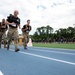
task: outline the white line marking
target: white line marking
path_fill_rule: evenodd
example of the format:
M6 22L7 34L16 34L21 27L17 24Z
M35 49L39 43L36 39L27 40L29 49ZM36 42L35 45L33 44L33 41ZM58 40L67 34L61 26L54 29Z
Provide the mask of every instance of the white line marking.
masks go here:
M55 61L67 64L72 65L74 65L75 67L75 63L73 62L66 61L58 59L48 57L35 54L25 52L19 51L19 53L20 53L33 56L46 59ZM9 49L12 51L13 51L13 49Z
M42 47L30 47L32 48L36 48L40 49L38 48L45 49L50 49L57 50L61 50L59 49L64 50L75 51L75 49L70 49L58 48L54 48Z
M4 75L3 74L0 70L0 75Z
M50 52L54 53L65 54L71 55L75 55L75 53L71 53L65 52L54 51L44 50L32 49L30 50L39 51Z
M64 63L68 64L73 65L75 66L75 63L67 61L57 59L44 56L34 54L25 52L19 51L19 53L25 54L33 56L42 58L55 61Z

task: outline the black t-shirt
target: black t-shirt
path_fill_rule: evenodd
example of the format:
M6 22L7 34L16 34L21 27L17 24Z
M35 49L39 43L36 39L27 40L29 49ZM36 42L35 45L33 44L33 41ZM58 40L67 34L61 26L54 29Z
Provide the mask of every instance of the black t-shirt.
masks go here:
M11 15L7 17L7 21L11 23L14 22L15 24L15 26L9 25L9 27L16 28L17 28L20 23L20 18L16 17L15 17L12 15Z
M1 21L0 23L0 30L1 28Z
M3 30L7 30L8 28L9 27L5 24L2 24L0 21L0 29ZM2 28L2 26L5 26L5 28Z
M7 31L8 27L6 24L3 24L1 25L6 27L4 28L1 27L1 29L5 30L6 29Z
M31 31L31 27L32 26L24 25L22 29L26 29L26 28L28 29L23 31L26 32L27 32Z

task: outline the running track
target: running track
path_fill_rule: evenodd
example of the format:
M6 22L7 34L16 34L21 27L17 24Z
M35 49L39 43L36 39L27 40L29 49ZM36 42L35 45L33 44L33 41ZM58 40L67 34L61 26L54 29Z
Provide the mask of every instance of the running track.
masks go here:
M25 49L21 46L20 48L19 46L20 50L19 52L14 52L14 46L11 46L10 50L8 51L5 49L4 48L0 49L0 75L3 75L1 74L6 75L75 75L75 50L67 49L50 48L32 47L28 47L28 49L27 50L23 50Z

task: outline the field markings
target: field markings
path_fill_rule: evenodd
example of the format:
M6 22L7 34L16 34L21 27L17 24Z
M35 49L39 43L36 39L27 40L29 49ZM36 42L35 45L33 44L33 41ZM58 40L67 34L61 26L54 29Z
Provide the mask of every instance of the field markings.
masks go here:
M71 55L75 55L75 53L71 53L65 52L54 51L44 50L34 49L30 49L36 51L48 52L54 53L65 54Z
M0 69L0 75L4 75L1 71Z
M41 58L54 61L66 64L73 65L75 66L75 62L71 62L58 59L48 57L44 56L31 53L19 51L19 53L32 56ZM13 51L13 49L9 49L12 51Z
M69 51L75 51L75 49L71 49L59 48L54 48L42 47L30 47L32 48L36 48L40 49L38 48L43 49L48 49L51 50L49 49L58 50Z

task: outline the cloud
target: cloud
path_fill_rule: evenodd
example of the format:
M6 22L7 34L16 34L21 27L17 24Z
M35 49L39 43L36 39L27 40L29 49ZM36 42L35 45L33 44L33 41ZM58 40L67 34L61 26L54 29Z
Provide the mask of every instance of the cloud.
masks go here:
M62 27L63 28L65 28L69 26L73 26L73 25L75 22L75 0L13 0L15 1L11 0L9 1L5 0L1 0L0 5L0 22L2 18L7 18L7 17L11 12L13 15L13 11L16 9L19 10L19 16L21 19L21 28L25 23L26 25L26 20L29 19L31 20L32 31L29 33L32 34L36 31L37 26L38 27L49 25L52 26L55 30ZM19 33L21 33L21 30L19 30Z

